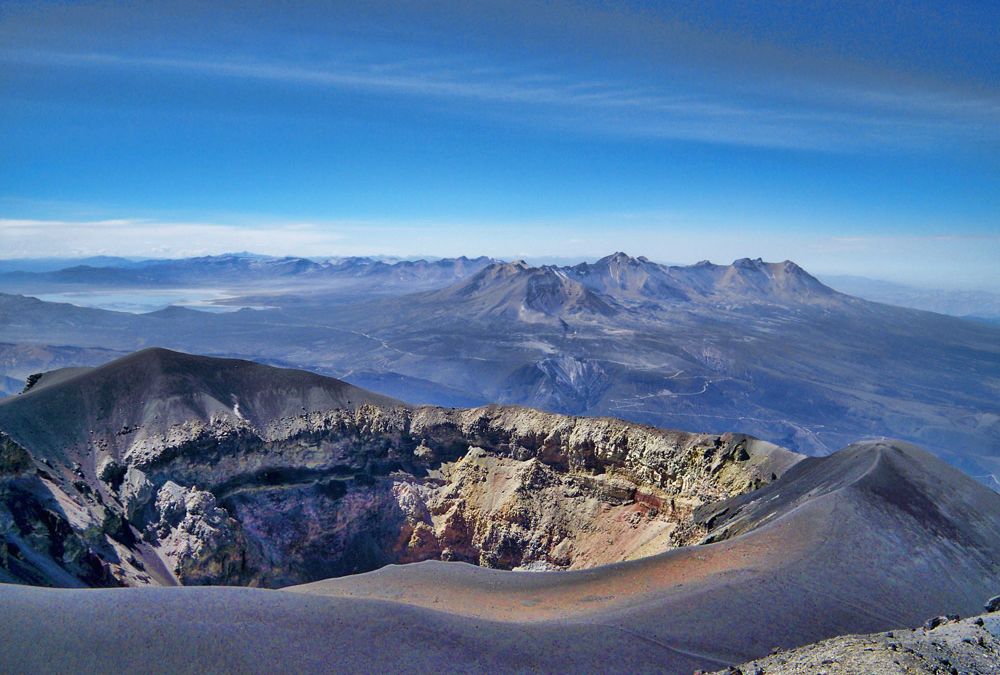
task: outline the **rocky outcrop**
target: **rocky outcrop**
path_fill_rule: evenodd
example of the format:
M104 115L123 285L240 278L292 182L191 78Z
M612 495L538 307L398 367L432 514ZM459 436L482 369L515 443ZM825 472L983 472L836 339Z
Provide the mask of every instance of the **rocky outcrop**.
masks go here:
M205 584L221 579L237 582L245 576L244 560L247 543L238 524L225 509L219 507L213 494L207 491L183 487L169 480L158 491L155 506L157 518L150 528L148 537L155 541L163 557L169 561L171 573L188 584Z
M8 436L0 431L0 477L20 474L32 467L31 457L26 450L16 443Z
M716 436L669 432L609 419L573 418L526 409L495 406L466 410L364 406L351 410L332 410L276 420L259 434L241 419L217 418L205 423L186 423L159 437L140 437L121 458L129 467L121 491L127 517L143 529L156 526L135 518L146 499L144 476L156 486L200 484L235 520L227 546L244 542L242 567L218 567L258 585L272 586L368 570L389 563L431 559L460 560L491 567L578 568L638 557L698 540L706 531L692 521L692 510L705 502L751 490L768 481L788 458L781 451L744 436ZM187 584L195 566L175 566L174 572ZM200 571L196 578L234 583L229 576L204 577ZM189 543L192 551L207 550L201 541ZM190 536L191 527L179 531L174 538Z
M104 544L107 573L119 583L245 584L274 587L375 569L385 564L433 559L460 560L494 568L573 569L644 556L700 539L707 531L691 517L698 506L765 485L800 457L747 436L697 434L667 431L612 419L571 417L515 407L491 406L471 409L415 408L338 388L309 379L308 398L351 404L326 408L303 404L300 414L261 413L292 408L270 391L242 388L228 409L219 406L227 397L213 376L214 359L196 363L212 390L211 402L184 375L187 356L155 353L154 373L169 369L187 403L157 390L157 398L129 389L134 408L116 410L112 425L93 417L87 430L62 429L55 437L26 424L24 436L39 446L26 449L9 438L2 447L4 469L44 473L67 513L79 511L83 520L103 523L95 531ZM25 396L54 398L58 384ZM220 362L247 381L246 365ZM299 376L290 371L274 371L292 387ZM69 532L81 527L69 515L61 520Z
M931 673L948 674L955 673L1000 674L1000 614L993 613L962 620L957 617L936 617L924 627L911 630L895 630L877 634L841 636L788 651L776 651L772 655L721 671L718 675L811 675L817 673L872 673L887 674Z
M125 469L114 457L108 456L102 459L97 465L96 470L96 475L99 480L107 484L113 489L118 489L125 475Z
M133 466L128 468L124 475L124 481L121 486L119 497L126 520L136 522L143 508L152 500L154 493L154 486L148 479L145 473Z
M126 548L117 539L122 539L123 524L116 512L97 502L80 504L70 499L52 482L49 473L31 468L16 474L0 475L0 581L67 586L113 586L119 584L109 563L127 555Z
M506 569L574 569L638 557L697 541L706 531L692 520L693 510L705 502L747 491L767 482L789 457L746 436L670 432L608 419L577 418L498 406L466 410L364 406L351 410L333 410L277 419L260 432L240 418L221 416L174 425L164 434L146 434L141 426L131 431L134 441L117 457L109 454L94 462L92 481L78 481L122 520L141 545L109 566L123 584L167 582L277 586L373 569L384 564L432 559L457 560ZM160 564L167 570L159 579L151 571Z
M497 457L480 448L471 448L463 458L442 468L442 485L406 482L394 484L394 493L407 520L397 547L401 563L431 558L472 562L482 566L509 569L578 569L642 556L685 544L700 537L703 531L690 525L691 501L681 498L665 499L661 494L620 477L564 473L536 459L520 460Z

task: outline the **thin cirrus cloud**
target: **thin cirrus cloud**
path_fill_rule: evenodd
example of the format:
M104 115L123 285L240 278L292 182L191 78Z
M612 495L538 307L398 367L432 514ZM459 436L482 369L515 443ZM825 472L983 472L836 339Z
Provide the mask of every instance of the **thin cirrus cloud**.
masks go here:
M984 133L1000 127L1000 104L988 98L962 97L931 91L875 91L862 85L857 88L800 83L794 87L766 81L744 82L722 91L719 82L696 86L689 83L626 86L533 72L509 73L496 69L435 66L434 60L317 66L257 61L29 50L3 53L0 57L7 62L66 68L107 68L189 73L226 79L279 82L322 88L332 88L491 106L490 115L508 115L520 124L525 122L587 132L635 137L677 139L780 148L850 151L874 147L926 147L955 142L982 142ZM472 114L483 114L481 105Z
M281 223L253 227L242 225L196 222L160 222L143 219L110 219L83 221L18 219L0 219L0 246L4 251L4 257L71 257L101 255L182 257L215 254L239 249L243 250L266 251L275 255L295 255L310 251L333 251L342 246L344 236L333 227L304 223Z
M12 3L0 21L1 154L12 158L0 189L0 255L130 254L178 256L248 249L277 254L391 254L593 257L620 249L666 261L729 260L739 257L791 258L817 271L878 273L975 282L995 278L996 239L948 237L996 231L996 151L1000 146L1000 96L995 79L994 9L914 3L908 8L870 3L673 3L591 3L578 0L414 3L246 3Z

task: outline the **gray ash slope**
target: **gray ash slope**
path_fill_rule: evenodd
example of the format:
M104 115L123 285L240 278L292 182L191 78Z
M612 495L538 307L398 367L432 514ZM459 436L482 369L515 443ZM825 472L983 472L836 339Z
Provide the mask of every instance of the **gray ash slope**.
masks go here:
M235 416L262 430L278 419L319 411L354 407L366 403L390 407L401 404L397 401L309 371L276 368L245 360L208 358L151 347L99 367L62 369L43 374L25 393L0 402L0 428L37 452L56 452L90 442L95 432L102 438L113 437L117 446L135 441L134 433L161 434L180 423L195 421L206 422L219 413Z
M703 533L691 516L698 505L764 485L802 457L751 437L664 431L611 419L574 418L514 407L488 406L471 409L415 408L331 378L237 360L196 356L151 348L95 368L60 369L33 379L27 392L0 402L0 579L59 586L93 585L222 584L277 586L373 569L389 563L434 559L459 560L505 569L531 564L555 568L588 567L689 543Z
M87 659L55 662L67 670L139 668L165 671L243 668L256 673L276 662L306 669L421 671L562 672L595 668L610 672L690 672L697 668L713 669L766 656L774 648L790 649L834 636L914 627L937 614L975 614L1000 583L1000 497L931 456L905 444L868 441L828 457L800 461L769 487L704 510L699 516L711 521L710 543L678 549L642 559L575 572L528 574L484 569L456 563L424 562L278 591L220 588L72 591L7 586L0 589L11 627L0 635L0 662L11 668L36 668L48 659Z

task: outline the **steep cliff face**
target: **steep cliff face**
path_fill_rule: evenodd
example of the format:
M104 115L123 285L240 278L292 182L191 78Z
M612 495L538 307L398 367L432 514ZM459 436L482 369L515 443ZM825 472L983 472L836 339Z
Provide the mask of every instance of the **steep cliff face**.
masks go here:
M129 540L119 514L93 498L93 492L79 474L70 483L70 489L81 498L76 501L58 486L50 473L51 467L44 463L37 466L29 452L4 433L0 432L0 580L48 585L78 586L85 585L118 585L105 560L118 558L114 538Z
M340 406L302 405L298 414L287 414L290 404L268 405L276 414L246 414L237 401L268 401L267 376L231 395L231 408L217 404L226 399L211 359L197 359L198 372L213 383L212 406L178 406L161 382L129 393L141 416L117 409L111 428L92 419L64 419L61 424L94 426L42 434L32 409L52 410L51 400L70 396L58 387L84 387L94 372L25 395L15 413L0 407L0 421L14 435L1 439L3 535L7 552L0 565L12 579L51 584L244 584L274 587L374 569L385 564L433 559L458 560L507 569L571 569L638 557L696 541L707 531L691 517L695 507L763 486L799 457L746 436L670 432L609 419L567 417L527 409L493 406L465 410L409 407L395 402L351 394L358 403L315 391L346 384L309 380L312 400L340 402ZM199 398L199 378L183 377L185 396ZM149 410L170 410L169 425ZM73 555L59 549L55 541L70 542ZM276 371L291 390L287 371Z

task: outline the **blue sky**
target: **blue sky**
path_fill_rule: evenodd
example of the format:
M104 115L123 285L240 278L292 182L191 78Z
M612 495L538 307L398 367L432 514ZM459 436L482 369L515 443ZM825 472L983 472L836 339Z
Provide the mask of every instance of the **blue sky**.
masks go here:
M511 2L499 3L2 3L0 22L0 255L185 255L249 249L276 254L493 255L499 257L593 257L618 249L670 262L727 261L744 256L796 260L816 272L849 273L941 286L1000 287L1000 5L989 3L770 2L631 3Z

